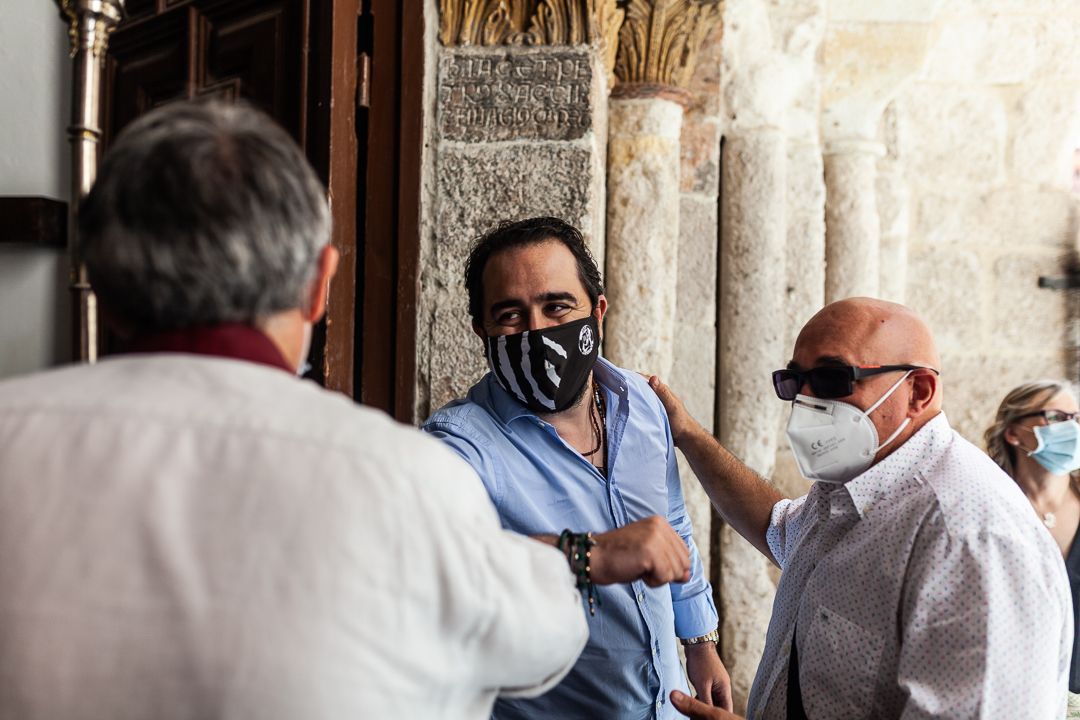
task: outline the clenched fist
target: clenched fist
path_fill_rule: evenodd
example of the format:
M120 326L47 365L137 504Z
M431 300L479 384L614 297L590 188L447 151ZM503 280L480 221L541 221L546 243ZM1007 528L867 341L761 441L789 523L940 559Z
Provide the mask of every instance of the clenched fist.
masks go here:
M597 584L625 583L641 579L652 588L671 582L687 582L690 578L690 558L687 545L666 520L658 515L628 524L621 528L595 536L596 546L592 549L591 570L592 581Z

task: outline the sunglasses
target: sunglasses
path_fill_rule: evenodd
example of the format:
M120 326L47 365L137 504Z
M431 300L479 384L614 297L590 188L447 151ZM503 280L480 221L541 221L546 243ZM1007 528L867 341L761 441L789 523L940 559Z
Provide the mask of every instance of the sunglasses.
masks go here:
M1017 420L1033 417L1041 417L1049 424L1054 424L1071 420L1075 420L1080 417L1080 413L1049 409L1044 409L1019 416Z
M773 371L772 376L775 393L781 400L790 401L795 399L804 385L808 382L816 398L829 399L845 397L854 392L854 383L859 380L884 373L925 369L937 371L924 366L901 364L899 365L865 366L823 366L806 370L784 369Z

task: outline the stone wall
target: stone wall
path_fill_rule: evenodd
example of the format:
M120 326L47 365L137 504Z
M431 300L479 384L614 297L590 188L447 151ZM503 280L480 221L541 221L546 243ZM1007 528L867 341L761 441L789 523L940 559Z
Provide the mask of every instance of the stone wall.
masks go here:
M936 21L936 39L920 78L896 99L897 157L910 198L906 302L926 316L936 332L942 355L946 411L955 427L977 444L1006 390L1026 380L1070 375L1066 354L1070 316L1066 293L1037 288L1039 276L1059 276L1076 246L1078 201L1071 191L1073 150L1080 144L1080 43L1080 4L1058 0L987 0L948 3Z

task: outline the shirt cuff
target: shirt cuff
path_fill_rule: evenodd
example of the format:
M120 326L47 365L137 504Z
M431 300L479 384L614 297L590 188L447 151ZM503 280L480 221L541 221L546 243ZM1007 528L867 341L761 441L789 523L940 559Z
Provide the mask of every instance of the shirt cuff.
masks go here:
M694 596L673 601L675 634L682 639L688 639L702 636L718 628L718 615L712 597L712 590L711 585L706 585L705 589Z
M785 542L787 526L788 511L793 503L792 499L782 499L775 504L770 515L770 522L766 536L767 543L775 561L782 569L786 562Z

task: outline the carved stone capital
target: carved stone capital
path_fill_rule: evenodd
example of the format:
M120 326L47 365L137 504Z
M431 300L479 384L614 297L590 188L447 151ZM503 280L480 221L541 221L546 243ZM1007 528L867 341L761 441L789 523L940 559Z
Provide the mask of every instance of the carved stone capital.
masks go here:
M617 0L439 0L440 22L440 40L444 46L537 45L593 45L600 48L611 80L617 50L619 29L623 21L624 11L619 8Z
M686 88L695 69L698 54L706 37L722 19L722 4L720 0L624 0L625 19L619 32L619 41L614 73L620 84L673 86L677 88Z

